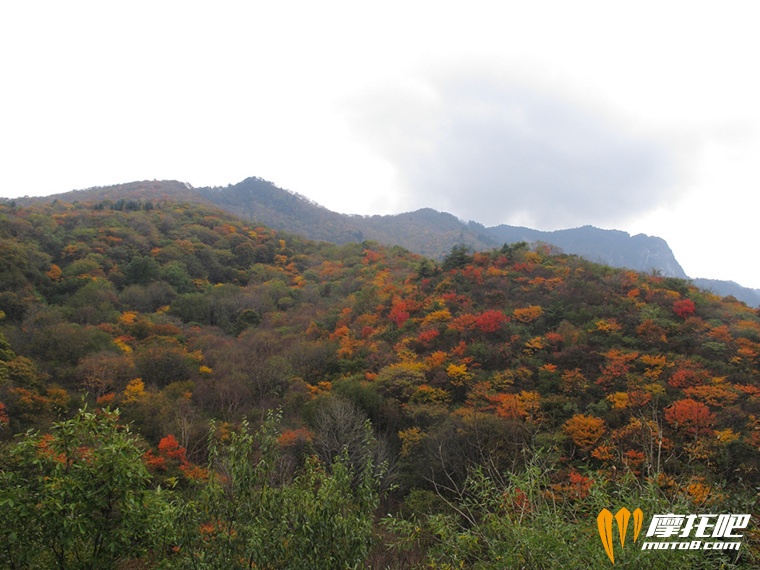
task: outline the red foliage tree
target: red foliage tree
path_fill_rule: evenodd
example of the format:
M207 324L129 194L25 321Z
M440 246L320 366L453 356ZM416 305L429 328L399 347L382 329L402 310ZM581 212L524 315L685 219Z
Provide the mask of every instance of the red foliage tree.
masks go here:
M208 475L205 469L203 469L189 461L186 456L186 448L181 446L174 435L170 434L161 439L158 445L159 456L153 455L150 449L143 457L143 460L149 468L159 471L168 471L170 475L173 469L178 469L187 479L205 479Z
M500 311L493 310L489 310L482 313L476 317L475 322L476 326L484 333L491 333L499 331L507 320L506 315Z
M180 446L174 435L170 434L161 439L158 445L158 449L160 454L168 458L174 459L182 463L186 462L186 449Z
M673 310L676 315L682 318L687 318L695 314L695 306L694 302L689 299L682 299L674 302L673 306Z
M421 331L418 336L418 339L420 342L427 343L433 340L438 337L440 333L438 329L426 329L428 330Z
M665 419L673 428L682 430L691 435L695 435L710 433L712 425L714 424L715 416L706 405L689 398L673 402L675 403L665 409Z
M394 300L392 307L389 313L389 318L397 327L401 327L410 317L410 313L408 312L406 303L402 299Z

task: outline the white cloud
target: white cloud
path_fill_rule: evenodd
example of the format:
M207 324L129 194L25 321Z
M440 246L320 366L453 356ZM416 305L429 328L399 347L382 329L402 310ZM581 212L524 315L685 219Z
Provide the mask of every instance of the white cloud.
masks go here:
M399 86L383 86L364 94L353 103L352 122L372 147L395 165L410 208L435 204L462 217L492 224L529 220L544 230L583 224L611 225L649 211L670 197L671 168L668 148L658 142L627 132L609 122L604 115L584 107L566 97L526 86L505 77L498 68L477 73L441 70L433 77L418 75L416 81Z

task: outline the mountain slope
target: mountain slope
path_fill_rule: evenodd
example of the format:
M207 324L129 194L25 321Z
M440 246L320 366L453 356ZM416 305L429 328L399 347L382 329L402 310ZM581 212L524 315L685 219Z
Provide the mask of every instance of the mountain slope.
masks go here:
M513 544L514 520L537 516L534 528L520 530L521 541L546 549L545 527L560 528L562 549L603 554L587 514L627 496L627 504L648 505L649 512L692 512L703 507L713 512L753 512L760 478L760 312L732 300L718 298L681 279L614 269L544 247L510 247L472 254L460 247L438 265L400 248L365 242L337 246L271 230L201 203L129 201L38 203L26 208L0 204L0 462L4 484L0 486L3 528L24 529L29 537L41 536L32 513L42 504L30 486L49 480L28 473L72 473L78 483L104 463L90 446L103 441L100 431L82 445L49 425L85 406L93 419L117 408L138 438L132 464L151 473L155 485L172 484L169 530L182 497L202 518L190 518L193 534L166 531L171 538L189 536L179 549L157 548L157 552L178 557L194 544L206 551L219 534L205 523L208 511L197 507L204 496L230 502L220 486L206 494L199 485L225 482L212 474L249 473L263 463L259 450L279 450L261 471L264 481L302 483L300 467L310 460L327 474L336 457L344 457L355 474L373 458L385 460L391 512L436 515L426 536L435 537L448 501L468 501L451 516L473 512L462 532L503 519L508 527L497 535ZM282 430L269 432L271 445L257 447L235 435L258 427L272 410L280 410ZM15 436L40 430L23 453L6 453ZM491 567L502 567L506 542L494 550ZM225 452L224 441L244 443L247 453ZM235 504L224 524L230 529L241 511ZM524 485L531 472L544 478L539 485ZM330 486L305 493L321 501ZM438 541L418 546L438 556ZM102 509L96 501L92 520L101 521ZM346 469L346 488L359 489ZM241 469L228 468L233 457L241 458ZM469 489L488 493L475 502ZM743 557L758 549L749 539ZM576 557L564 567L585 567ZM52 567L44 562L21 567ZM336 533L320 533L329 542ZM306 541L312 547L313 525Z
M201 202L208 202L189 184L178 181L138 181L109 186L97 187L71 191L45 197L26 197L9 200L19 206L27 206L35 203L56 200L64 202L77 202L115 200L121 199L130 200L150 200L157 202L168 200L196 203Z
M299 195L285 191L266 181L256 178L249 178L241 183L223 188L202 188L197 191L210 202L232 213L274 228L298 233L309 238L341 243L368 239L387 244L400 245L412 251L440 260L456 244L465 244L478 252L509 243L542 241L557 246L567 253L581 255L590 260L616 267L624 267L640 271L656 270L667 276L687 278L664 239L642 235L632 236L624 232L587 227L548 232L504 225L489 228L475 222L465 223L452 215L427 208L402 214L379 216L352 216L335 213Z
M222 188L200 188L196 190L204 200L244 219L262 224L272 228L289 231L313 239L327 241L340 244L365 240L361 231L351 218L331 211L300 195L286 191L260 178L248 178L240 183Z
M732 296L738 300L743 302L752 307L760 307L760 290L744 287L732 281L728 281L700 278L696 278L692 280L695 285L706 290L711 291L722 296Z
M440 260L456 245L465 244L475 251L485 251L502 245L524 241L529 243L542 242L556 246L566 253L579 255L597 263L644 272L656 272L669 277L688 278L665 241L661 238L640 234L633 236L621 231L600 229L591 226L553 231L544 231L505 225L488 227L473 221L466 223L452 215L427 208L403 214L363 216L336 213L298 194L283 189L261 178L251 177L239 183L225 187L194 188L185 183L174 181L145 181L69 192L45 198L26 198L15 201L22 206L36 201L57 199L68 202L94 200L172 200L213 205L253 223L301 235L307 238L341 244L371 240L390 245L399 245L411 251ZM701 282L716 294L731 295L753 306L760 306L760 293L731 282L707 280Z
M640 234L632 236L625 232L617 230L606 230L588 226L578 228L553 231L543 231L504 225L484 229L494 240L503 243L514 243L520 241L533 242L542 241L557 246L566 252L582 256L592 261L616 267L624 267L642 271L658 270L665 275L682 278L688 278L664 239Z

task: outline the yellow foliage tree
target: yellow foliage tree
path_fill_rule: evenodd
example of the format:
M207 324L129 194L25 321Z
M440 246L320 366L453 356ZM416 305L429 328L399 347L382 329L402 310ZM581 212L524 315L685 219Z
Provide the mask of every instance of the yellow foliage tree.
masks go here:
M514 309L513 314L514 318L518 321L524 324L528 324L533 322L540 317L543 312L542 308L540 306L533 305L523 308L518 308Z
M123 392L123 402L127 404L132 404L140 402L146 397L145 386L143 380L139 378L135 378L128 383Z
M457 385L461 385L472 378L472 374L468 371L466 363L458 364L451 363L447 368L447 374L451 380L452 384Z

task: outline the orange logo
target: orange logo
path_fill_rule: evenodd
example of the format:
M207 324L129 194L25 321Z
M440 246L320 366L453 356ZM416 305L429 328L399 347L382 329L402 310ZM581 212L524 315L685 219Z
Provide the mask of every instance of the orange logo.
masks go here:
M631 513L627 508L623 507L614 515L606 508L601 511L597 518L598 530L605 550L612 563L614 564L613 532L612 534L613 518L617 523L620 540L621 548L624 548L625 539ZM637 508L633 513L634 527L633 541L636 542L642 527L644 515L641 509Z

